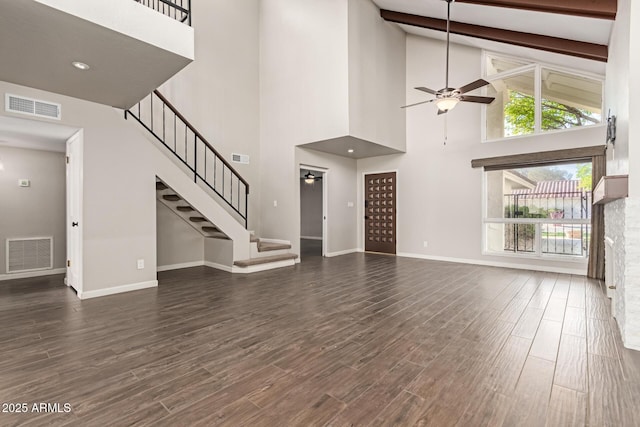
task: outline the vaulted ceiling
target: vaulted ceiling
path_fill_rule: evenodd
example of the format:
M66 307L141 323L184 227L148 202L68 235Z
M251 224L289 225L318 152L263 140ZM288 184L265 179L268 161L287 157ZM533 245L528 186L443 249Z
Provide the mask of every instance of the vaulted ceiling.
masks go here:
M527 48L596 61L606 62L608 53L608 42L617 8L616 0L457 0L452 4L451 29L455 42L492 50L499 50L501 45L513 47ZM388 21L398 23L408 33L435 38L443 38L446 27L447 4L445 0L372 0L381 8L381 16Z

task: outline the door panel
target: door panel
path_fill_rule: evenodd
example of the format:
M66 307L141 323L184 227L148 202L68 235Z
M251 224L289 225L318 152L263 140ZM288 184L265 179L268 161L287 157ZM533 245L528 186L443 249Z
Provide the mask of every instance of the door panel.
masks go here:
M82 164L81 143L78 133L67 141L67 241L67 285L72 287L78 292L82 291L81 265L82 261L81 248L81 226L81 202L82 180L81 170Z
M385 173L365 175L365 251L378 252L392 254L396 254L396 172Z

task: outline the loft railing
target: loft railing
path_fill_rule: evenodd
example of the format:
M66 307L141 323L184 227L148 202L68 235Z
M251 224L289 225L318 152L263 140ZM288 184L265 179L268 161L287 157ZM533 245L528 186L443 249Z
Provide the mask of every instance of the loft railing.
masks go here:
M177 109L158 91L154 90L151 94L129 110L124 112L126 119L129 115L134 118L168 149L190 170L196 183L202 182L226 203L242 220L246 229L248 222L248 204L249 184L213 147Z
M133 0L142 4L163 14L191 26L191 0Z

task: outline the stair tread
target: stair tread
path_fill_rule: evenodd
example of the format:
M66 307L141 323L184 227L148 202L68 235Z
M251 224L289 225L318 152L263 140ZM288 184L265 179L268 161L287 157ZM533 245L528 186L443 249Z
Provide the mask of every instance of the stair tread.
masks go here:
M176 209L179 211L184 212L188 212L195 211L195 209L193 207L189 206L178 206Z
M253 243L257 243L261 240L259 238L253 235L251 235L250 238L250 242Z
M219 235L214 235L204 236L207 238L225 240L231 240L230 238L222 233L217 234Z
M165 200L170 201L178 201L182 199L177 195L173 194L169 195L164 195L161 197Z
M208 232L220 232L220 231L217 227L213 226L203 226L202 229L203 231Z
M160 190L158 191L164 190L168 188L168 186L162 182L157 181L156 184L156 190Z
M203 217L191 217L188 219L192 222L207 222L207 219Z
M298 258L298 255L294 254L281 254L283 255L278 255L266 257L254 258L243 260L235 261L234 265L241 267L247 267L255 265L263 264L268 263L288 260L292 260Z
M258 252L281 250L291 249L291 245L289 244L273 243L260 241L258 244Z

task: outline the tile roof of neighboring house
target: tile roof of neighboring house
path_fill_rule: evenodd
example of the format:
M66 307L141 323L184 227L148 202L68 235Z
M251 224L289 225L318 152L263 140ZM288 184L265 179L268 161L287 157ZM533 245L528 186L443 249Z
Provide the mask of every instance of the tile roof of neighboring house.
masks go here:
M584 191L579 187L580 181L578 180L558 180L554 181L539 181L534 189L514 189L512 194L525 195L531 197L563 197L574 196L578 193L582 193Z

